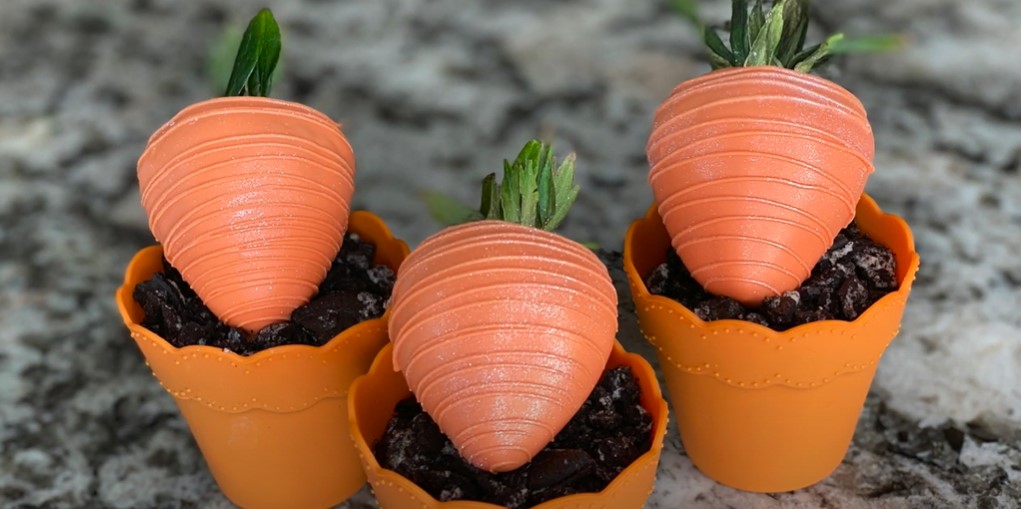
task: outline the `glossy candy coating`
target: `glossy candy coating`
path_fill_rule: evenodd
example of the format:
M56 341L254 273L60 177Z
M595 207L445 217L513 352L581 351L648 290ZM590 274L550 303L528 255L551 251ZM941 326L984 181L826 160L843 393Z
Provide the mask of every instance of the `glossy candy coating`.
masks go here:
M598 381L612 347L617 328L617 296L605 266L588 248L547 231L499 221L481 221L448 228L429 238L415 249L399 270L390 309L389 333L394 346L394 366L403 373L418 400L470 463L492 472L513 470L530 460L575 414Z
M856 203L873 168L874 139L863 106L850 92L823 78L777 67L726 68L680 84L658 109L646 151L651 165L649 181L673 247L693 275L709 292L734 298L748 306L757 306L766 297L796 288L810 275L811 269L839 231L853 220Z
M198 103L185 108L153 135L137 164L143 206L148 215L150 229L163 247L166 257L208 306L223 322L252 331L288 318L290 313L313 295L339 249L347 226L351 198L354 188L355 160L353 151L336 123L318 111L296 103L259 97L225 97Z

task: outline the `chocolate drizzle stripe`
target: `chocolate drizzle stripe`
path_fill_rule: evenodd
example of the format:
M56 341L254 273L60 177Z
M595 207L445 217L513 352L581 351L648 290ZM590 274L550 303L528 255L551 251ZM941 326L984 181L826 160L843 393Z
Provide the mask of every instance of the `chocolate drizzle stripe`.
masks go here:
M214 99L185 108L152 136L138 166L143 205L149 215L150 228L164 247L166 256L215 314L232 325L255 331L270 323L286 320L295 306L309 300L341 243L354 184L354 153L335 122L309 107L284 101L247 97ZM253 265L266 271L259 274L242 268ZM268 289L286 290L286 296ZM216 256L217 264L206 261Z
M467 456L477 458L481 469L516 468L512 463L529 459L514 452L521 448L535 453L545 444L526 434L506 434L496 423L518 419L541 420L551 429L558 429L566 423L599 378L616 330L616 294L604 265L586 248L549 232L498 221L483 221L450 228L422 242L401 267L394 291L389 323L396 367L404 372L409 385L427 410L461 449L470 438ZM495 424L478 433L487 443L476 442L476 434L464 431L488 420ZM475 419L463 418L469 410ZM501 392L486 384L497 384Z
M747 165L752 160L760 160L773 161L787 165L791 168L806 171L817 178L821 178L831 183L848 195L853 194L849 186L821 168L801 160L779 154L758 151L742 150L730 150L723 153L719 152L694 155L684 158L680 152L676 150L670 158L679 159L677 163L667 162L661 162L652 167L649 174L649 183L655 189L660 186L658 182L662 179L672 177L671 173L679 173L687 175L691 178L702 175L700 169L702 164L723 158L744 159ZM704 179L709 184L718 180L715 176L710 179ZM852 215L854 210L854 201L848 206ZM769 173L764 171L762 176L770 177ZM868 173L874 171L869 168Z

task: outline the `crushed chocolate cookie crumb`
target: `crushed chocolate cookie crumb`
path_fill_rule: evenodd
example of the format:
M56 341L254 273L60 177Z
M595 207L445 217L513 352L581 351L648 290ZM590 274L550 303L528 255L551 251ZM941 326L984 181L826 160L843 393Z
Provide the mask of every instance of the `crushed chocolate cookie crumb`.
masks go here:
M704 320L736 319L754 322L781 331L809 322L832 319L843 320L854 320L881 297L897 289L895 260L890 250L865 236L853 222L838 234L833 243L814 268L809 278L797 289L764 300L760 308L750 309L730 298L710 294L691 276L673 249L668 249L667 260L648 273L645 281L650 293L666 296L679 302Z
M289 321L268 325L248 339L242 330L225 325L208 309L176 270L164 258L163 271L135 287L133 296L144 311L142 325L165 339L176 347L192 345L208 345L247 355L275 346L289 344L323 345L345 329L364 320L382 316L393 288L395 274L389 267L382 265L372 266L371 261L375 254L375 245L360 240L356 235L347 235L316 295L308 303L294 310Z
M606 373L578 412L557 436L529 463L513 471L494 474L478 469L465 461L431 418L412 397L399 402L383 435L374 447L374 453L381 466L396 471L414 482L438 500L472 500L493 503L513 509L530 507L554 498L580 492L597 492L606 487L620 472L651 447L651 417L640 403L639 387L629 367L619 367Z

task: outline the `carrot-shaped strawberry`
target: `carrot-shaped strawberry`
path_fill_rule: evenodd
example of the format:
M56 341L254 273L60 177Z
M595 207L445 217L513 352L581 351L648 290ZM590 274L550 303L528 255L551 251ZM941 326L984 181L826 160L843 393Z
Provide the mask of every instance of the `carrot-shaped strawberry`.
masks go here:
M400 266L391 302L389 330L394 347L394 366L404 374L413 393L468 462L492 472L508 471L525 464L547 444L578 410L598 380L608 358L617 329L617 296L604 264L586 247L551 232L566 214L579 189L573 185L573 155L557 167L551 148L537 141L529 141L513 163L505 162L502 187L491 173L484 181L481 209L469 223L447 228L423 241Z
M353 151L336 123L320 112L300 104L266 98L280 51L280 32L269 10L263 9L252 20L243 37L225 97L194 104L181 111L151 137L137 167L143 206L148 215L150 228L157 240L163 244L165 256L208 306L225 323L251 331L288 318L293 310L312 297L339 249L346 229L354 183L355 161Z
M777 0L766 14L760 0L749 9L747 0L734 0L729 49L710 27L704 32L714 70L706 75L681 83L658 109L646 150L650 164L649 181L672 245L694 277L710 292L731 297L753 307L766 297L796 288L809 276L813 266L832 243L838 231L852 221L858 200L873 169L874 140L865 110L857 98L838 84L807 73L834 52L863 49L847 45L840 33L813 47L803 50L807 28L809 0Z

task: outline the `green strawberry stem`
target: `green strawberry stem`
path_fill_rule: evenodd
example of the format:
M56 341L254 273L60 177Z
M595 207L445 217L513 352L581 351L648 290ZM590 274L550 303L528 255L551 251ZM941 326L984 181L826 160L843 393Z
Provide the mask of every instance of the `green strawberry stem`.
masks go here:
M279 28L270 10L265 7L253 17L243 35L224 96L251 96L268 97L272 84L273 72L277 65L281 50L281 37Z
M824 42L804 48L809 19L810 0L774 0L770 9L765 11L763 0L732 0L732 15L730 23L729 46L721 39L713 27L701 26L705 43L709 51L709 57L712 68L760 66L766 65L783 67L806 73L826 62L831 56L840 54L893 51L903 46L901 37L887 35L846 39L839 33L828 37ZM693 2L675 0L675 8L688 19L697 20Z
M497 182L495 173L488 174L483 180L480 210L475 210L439 193L429 193L425 196L426 204L434 218L444 224L450 225L485 219L495 219L552 231L564 220L579 191L579 186L574 183L575 154L570 154L558 165L551 146L538 140L529 140L512 163L505 160L502 182Z

